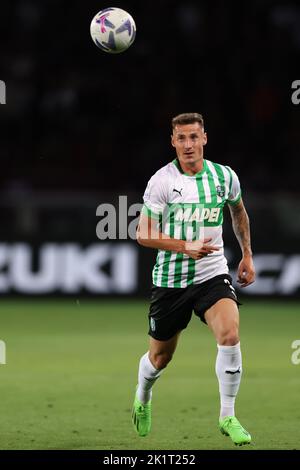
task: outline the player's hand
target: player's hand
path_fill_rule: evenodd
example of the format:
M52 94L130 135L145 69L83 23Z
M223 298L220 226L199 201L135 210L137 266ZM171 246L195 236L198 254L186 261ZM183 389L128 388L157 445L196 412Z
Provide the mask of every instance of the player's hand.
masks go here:
M255 268L253 262L252 256L248 255L250 256L244 256L239 264L238 269L237 277L237 281L241 286L242 287L246 287L253 283L255 280Z
M195 260L200 259L214 252L219 250L219 248L215 246L209 244L209 242L213 239L211 238L207 238L203 240L197 240L189 242L185 242L185 248L184 253Z

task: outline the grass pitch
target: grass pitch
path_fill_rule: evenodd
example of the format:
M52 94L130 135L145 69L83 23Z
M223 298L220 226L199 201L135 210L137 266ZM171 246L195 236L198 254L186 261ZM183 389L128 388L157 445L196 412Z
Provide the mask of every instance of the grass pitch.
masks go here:
M139 357L147 350L147 317L148 303L141 301L77 301L71 300L1 300L0 338L7 344L7 364L0 366L0 383L1 449L148 449L235 449L230 439L221 435L217 427L219 407L218 388L214 370L216 351L215 341L207 328L195 316L183 334L173 360L155 386L153 397L153 425L151 434L145 438L138 437L133 430L130 419L132 402L135 390ZM241 337L244 373L236 408L237 417L253 436L253 444L242 449L300 449L299 407L300 365L291 364L292 342L300 337L300 304L295 302L246 302L241 308Z

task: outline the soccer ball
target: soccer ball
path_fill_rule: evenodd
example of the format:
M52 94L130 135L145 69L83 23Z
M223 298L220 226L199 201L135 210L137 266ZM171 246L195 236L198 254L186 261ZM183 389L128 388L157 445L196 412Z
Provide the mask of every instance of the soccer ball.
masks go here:
M127 12L119 8L112 7L104 9L97 13L91 22L90 29L91 36L95 44L103 51L114 54L122 52L129 48L134 41L136 32L136 28L135 23L131 15Z

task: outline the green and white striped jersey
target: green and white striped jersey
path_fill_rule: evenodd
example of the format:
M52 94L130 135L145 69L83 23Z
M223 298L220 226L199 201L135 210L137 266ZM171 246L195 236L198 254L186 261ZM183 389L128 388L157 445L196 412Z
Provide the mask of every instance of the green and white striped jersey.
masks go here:
M182 253L163 250L158 250L156 261L152 274L153 282L156 286L167 287L186 287L187 285L200 283L220 274L228 273L227 261L224 255L222 232L223 214L223 208L226 203L234 205L239 202L241 195L240 184L237 175L230 167L215 163L205 159L202 171L192 176L183 172L178 160L176 159L156 172L149 181L143 197L144 203L142 212L157 221L162 232L173 238L190 241L198 239L212 238L210 244L217 246L220 249L199 260L195 260Z

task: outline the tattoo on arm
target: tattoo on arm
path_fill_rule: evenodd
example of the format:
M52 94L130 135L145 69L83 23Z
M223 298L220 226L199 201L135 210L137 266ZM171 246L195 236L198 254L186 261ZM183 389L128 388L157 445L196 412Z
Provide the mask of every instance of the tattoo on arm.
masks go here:
M249 218L246 211L242 201L237 204L230 207L229 205L232 219L233 230L241 248L243 255L252 255L250 233L250 227Z

